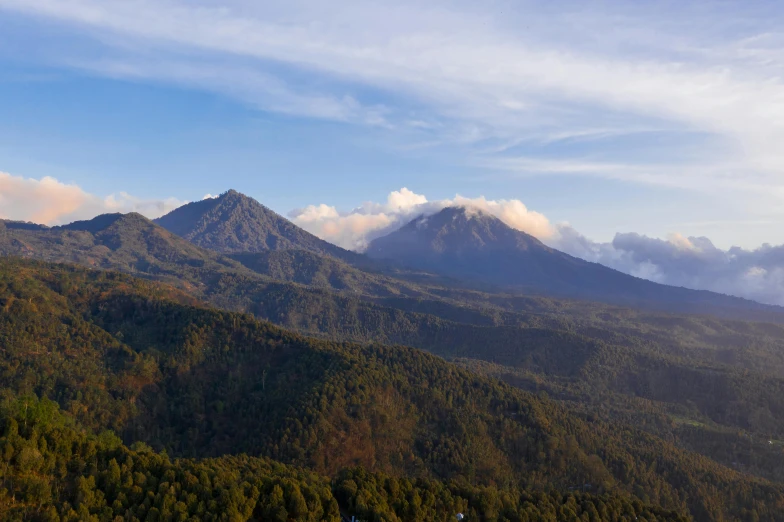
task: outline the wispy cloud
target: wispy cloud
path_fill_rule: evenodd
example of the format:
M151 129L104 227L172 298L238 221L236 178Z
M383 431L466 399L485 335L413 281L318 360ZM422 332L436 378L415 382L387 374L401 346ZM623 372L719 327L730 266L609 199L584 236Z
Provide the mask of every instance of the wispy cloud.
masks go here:
M631 161L623 162L604 162L589 158L556 159L526 156L485 157L475 160L476 165L496 171L502 171L511 176L526 177L541 175L562 175L599 177L616 180L694 190L721 189L745 192L751 194L769 194L771 188L768 178L748 172L745 164L728 162L714 165L696 165L672 163L640 164Z
M778 152L784 137L784 82L779 74L784 62L776 20L782 18L775 7L750 6L741 12L728 3L710 8L669 3L591 3L591 11L577 3L559 4L558 10L531 4L493 4L349 1L329 4L305 0L286 2L143 0L0 0L0 8L54 21L95 38L103 47L100 60L59 50L60 62L101 74L180 83L222 92L267 110L420 133L419 143L452 143L467 159L501 171L536 170L539 175L579 174L708 190L758 188L781 191L784 157ZM594 166L575 168L585 154L563 146L558 157L571 163L571 168L522 168L509 149L524 144L538 154L541 143L586 138L609 141L651 128L677 131L681 137L667 154L677 158L665 163L645 157L629 158L625 146L607 147L590 159Z
M279 77L245 66L226 64L204 64L170 56L160 56L154 59L142 59L129 57L86 61L82 60L69 62L72 66L106 76L138 80L163 81L187 86L198 85L201 89L229 95L262 110L268 110L284 114L381 127L390 125L385 119L386 108L380 104L364 105L348 94L341 95L319 92L289 84Z

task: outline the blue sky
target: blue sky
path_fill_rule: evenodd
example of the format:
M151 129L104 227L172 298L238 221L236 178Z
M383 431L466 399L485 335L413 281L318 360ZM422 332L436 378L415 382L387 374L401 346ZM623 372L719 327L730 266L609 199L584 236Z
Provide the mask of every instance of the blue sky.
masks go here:
M562 248L566 224L597 245L610 244L619 233L635 233L684 251L679 238L707 236L725 256L733 244L754 252L764 243L783 244L784 155L778 152L784 139L784 44L781 10L774 2L513 2L316 1L258 2L247 0L0 0L0 173L0 216L56 223L111 210L139 210L153 217L179 204L235 187L326 238L351 246L419 209L423 201L449 203L458 195L506 204L487 207ZM391 205L390 194L406 186L412 193L403 205Z

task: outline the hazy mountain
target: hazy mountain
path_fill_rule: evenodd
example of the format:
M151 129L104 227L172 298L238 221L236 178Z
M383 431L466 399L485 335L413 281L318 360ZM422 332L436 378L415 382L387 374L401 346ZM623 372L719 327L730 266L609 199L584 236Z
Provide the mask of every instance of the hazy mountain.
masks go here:
M674 312L709 313L738 318L759 319L761 313L781 314L784 309L726 295L663 285L629 275L610 268L574 257L549 247L529 234L512 228L493 216L472 208L449 207L431 216L420 216L396 231L372 241L366 253L370 257L389 260L413 267L459 278L469 278L505 288L525 289L551 295L569 296L618 304L658 308Z
M301 249L350 261L354 261L361 256L320 239L297 226L278 214L251 198L232 189L218 197L187 204L174 210L168 214L154 221L161 226L201 247L223 253L250 253L294 249Z

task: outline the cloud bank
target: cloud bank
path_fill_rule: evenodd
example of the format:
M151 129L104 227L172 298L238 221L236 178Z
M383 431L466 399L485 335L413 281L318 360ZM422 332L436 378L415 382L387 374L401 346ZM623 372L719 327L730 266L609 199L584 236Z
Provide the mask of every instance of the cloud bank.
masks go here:
M124 192L102 197L91 194L74 184L63 183L52 177L45 177L39 180L15 176L0 171L0 218L34 222L39 224L54 225L62 224L82 219L89 219L103 213L126 212L138 212L150 218L158 217L185 203L174 198L160 199L140 199Z
M570 227L560 227L560 236L553 246L579 257L606 265L621 271L661 283L695 289L703 289L743 297L770 304L784 305L784 245L774 246L767 244L755 249L744 249L736 246L726 250L718 249L707 237L685 237L674 232L666 239L653 238L635 233L617 233L611 243L595 243L582 236Z
M362 250L370 240L388 233L420 215L430 215L445 207L459 205L477 208L497 217L512 227L530 234L553 247L580 258L605 265L626 273L665 284L713 291L747 298L770 304L784 305L784 246L765 245L751 250L734 247L727 250L719 249L706 237L685 237L674 232L666 239L653 238L635 233L617 233L612 242L602 243L590 240L567 223L554 223L541 213L531 210L520 200L489 200L483 197L471 198L458 195L451 199L432 201L406 188L389 193L387 201L382 203L366 202L352 210L343 212L327 204L313 205L288 213L293 222L324 239L349 249Z

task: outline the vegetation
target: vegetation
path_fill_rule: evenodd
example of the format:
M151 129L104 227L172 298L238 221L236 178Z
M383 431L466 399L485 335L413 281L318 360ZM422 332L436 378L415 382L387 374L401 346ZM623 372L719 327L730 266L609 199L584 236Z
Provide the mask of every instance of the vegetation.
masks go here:
M574 503L583 494L619 508L617 513L649 513L657 518L675 516L643 506L648 503L702 520L776 520L784 516L784 490L781 486L735 472L626 425L575 414L553 402L453 366L436 357L408 348L319 341L288 333L251 317L195 306L191 297L171 287L115 273L85 270L69 266L2 261L0 273L0 386L15 397L36 395L57 402L69 419L96 434L112 428L127 443L141 441L158 450L181 458L214 460L175 461L175 478L188 462L233 472L244 468L224 455L247 454L307 468L341 482L347 491L332 486L339 507L369 516L373 508L405 520L417 520L404 505L383 496L415 488L445 488L435 502L422 492L422 504L482 510L482 490L495 497L483 519L516 519L511 513L531 508L550 515L566 506L578 516ZM352 501L350 495L359 475L372 493ZM53 501L57 510L77 506L71 500ZM564 494L574 487L586 490L578 495ZM272 466L249 460L249 468ZM581 508L590 521L591 511L587 504ZM107 469L96 463L94 476ZM70 489L53 489L59 497ZM126 460L113 456L120 468ZM248 503L243 513L254 514ZM19 461L15 453L7 461Z
M234 255L235 260L201 248L172 234L137 214L106 216L53 229L33 225L7 222L0 225L0 253L60 261L71 261L93 267L120 270L171 283L183 291L177 298L180 302L206 302L224 309L246 312L291 329L328 339L412 345L450 359L472 359L472 370L492 362L492 374L527 390L544 390L571 407L633 424L686 449L696 451L737 469L778 481L780 446L755 444L747 451L745 441L783 440L781 378L784 371L784 326L634 310L577 301L486 292L415 277L409 272L395 274L361 270L343 261L298 249ZM699 436L680 428L679 418L690 419ZM294 282L274 281L270 276Z
M135 214L116 214L54 228L0 221L0 254L79 264L143 276L145 281L114 273L57 265L37 265L8 258L1 263L0 389L51 398L88 433L113 429L128 445L139 440L177 457L203 458L243 452L311 469L331 478L354 466L390 477L518 491L565 491L585 480L593 484L588 494L627 494L704 519L776 516L778 493L760 493L755 487L778 487L784 476L784 325L627 309L602 304L502 292L351 257L326 256L317 249L300 248L296 234L278 249L224 255L194 245ZM443 362L407 348L386 348L376 343L413 346L455 362L472 373L442 373ZM314 342L255 321L259 318L322 339ZM613 480L609 482L593 479L596 455ZM520 393L475 375L497 378L536 396ZM517 456L518 441L545 449ZM675 479L669 471L684 468L687 479ZM740 501L722 497L725 491L739 491ZM779 319L762 309L754 317ZM763 494L764 507L747 499ZM617 461L634 470L624 475ZM671 469L657 461L666 455ZM543 392L558 403L539 398ZM205 303L225 311L206 310ZM691 451L713 460L699 460Z
M369 521L449 521L460 511L471 520L617 520L682 521L688 518L618 494L593 495L584 493L536 493L392 477L359 469L344 470L333 479L266 459L242 455L208 459L172 459L139 442L127 448L111 431L93 435L83 429L48 399L6 396L0 404L0 517L4 520L87 521L114 520L200 520L339 521L341 511Z

